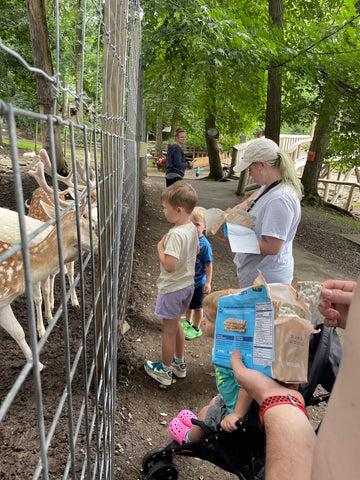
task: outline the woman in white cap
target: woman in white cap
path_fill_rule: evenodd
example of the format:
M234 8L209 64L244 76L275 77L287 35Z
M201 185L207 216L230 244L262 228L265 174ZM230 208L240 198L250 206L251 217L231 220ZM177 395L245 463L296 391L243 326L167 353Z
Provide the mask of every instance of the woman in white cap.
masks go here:
M292 162L288 155L280 149L276 143L269 139L262 137L253 141L246 149L243 157L236 167L236 171L243 171L246 167L254 181L261 187L247 206L247 210L254 218L254 230L258 240L260 250L260 254L235 253L234 262L237 268L237 274L241 289L252 285L260 270L268 283L292 283L294 264L292 252L292 244L301 216L301 210L300 201L302 196L300 183Z

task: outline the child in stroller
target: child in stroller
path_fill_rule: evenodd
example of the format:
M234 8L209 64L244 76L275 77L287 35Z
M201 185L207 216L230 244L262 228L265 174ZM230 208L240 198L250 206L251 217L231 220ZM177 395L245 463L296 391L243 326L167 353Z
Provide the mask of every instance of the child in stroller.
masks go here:
M234 473L238 478L248 480L260 480L264 478L265 454L265 441L264 432L259 422L258 415L259 407L253 402L248 413L245 417L238 420L236 430L230 433L224 431L219 425L215 430L195 418L191 418L191 423L201 428L204 433L203 439L193 442L187 442L180 444L174 440L165 447L159 447L147 453L143 459L143 470L149 480L176 480L178 476L178 470L172 460L174 455L197 457L210 462L229 472ZM303 396L306 406L316 405L323 401L327 401L329 394L313 396L318 383L330 393L337 374L341 357L341 345L335 329L321 325L317 326L321 333L312 336L310 340L309 353L308 383L300 385L299 390ZM317 318L313 317L312 322L316 325Z

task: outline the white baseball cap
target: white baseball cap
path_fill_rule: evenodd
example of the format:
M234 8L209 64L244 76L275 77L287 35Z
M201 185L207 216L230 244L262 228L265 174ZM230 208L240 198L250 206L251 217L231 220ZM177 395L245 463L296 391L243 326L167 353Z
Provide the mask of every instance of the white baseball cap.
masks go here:
M274 161L278 158L279 150L279 146L275 142L270 139L264 137L260 137L252 141L250 145L246 149L242 158L237 164L234 169L236 172L240 172L244 170L248 167L253 163L256 163L261 161L266 162Z

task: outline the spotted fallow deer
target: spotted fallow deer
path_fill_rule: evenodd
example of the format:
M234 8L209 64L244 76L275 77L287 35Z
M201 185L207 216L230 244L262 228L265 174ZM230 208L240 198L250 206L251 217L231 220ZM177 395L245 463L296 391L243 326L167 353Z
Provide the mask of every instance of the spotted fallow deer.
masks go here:
M44 204L50 207L54 207L54 196L53 189L47 183L44 174L44 170L51 172L51 168L50 161L45 150L41 150L40 155L43 162L39 162L29 173L36 180L40 187L34 191L31 200L29 207L28 215L33 218L46 222L51 218L48 212L49 210L44 208ZM38 320L38 324L43 325L42 314L42 296L44 299L45 315L49 324L52 320L52 311L54 307L54 280L57 272L55 272L46 279L40 284L34 285L34 298ZM74 281L74 262L69 262L66 266L66 270L70 288L72 288ZM62 177L58 175L58 179L65 183L69 186L73 186L71 173L66 177ZM71 296L71 302L74 307L79 307L79 303L77 297L75 289L72 289ZM60 192L58 195L60 207L64 207L70 204L60 195L66 192ZM54 209L51 215L54 216Z
M22 250L19 250L9 258L0 264L0 324L14 339L18 344L23 352L27 361L32 361L32 353L25 339L24 331L14 315L11 308L11 302L25 291L25 282ZM53 228L49 234L39 243L36 245L29 247L29 251L31 271L31 280L33 284L42 281L59 268L59 258L57 232L57 228ZM63 250L64 262L74 261L79 256L76 222L76 211L70 211L62 216L61 221L61 227ZM88 218L82 212L80 222L81 248L86 251L90 251L91 243L91 234L94 246L96 241L96 236L89 226ZM12 245L6 242L0 242L0 255L7 251ZM44 366L40 364L40 370Z
M18 213L8 209L0 207L0 241L13 245L17 244L21 242L21 237ZM24 216L26 231L28 238L28 242L29 246L33 246L41 242L51 231L54 227L53 225L46 228L47 229L42 229L44 222L28 216ZM39 337L42 337L45 332L41 310L41 297L40 284L36 283L33 287L33 295L37 312L37 329ZM37 301L40 296L40 302ZM39 308L40 310L40 314L38 314Z

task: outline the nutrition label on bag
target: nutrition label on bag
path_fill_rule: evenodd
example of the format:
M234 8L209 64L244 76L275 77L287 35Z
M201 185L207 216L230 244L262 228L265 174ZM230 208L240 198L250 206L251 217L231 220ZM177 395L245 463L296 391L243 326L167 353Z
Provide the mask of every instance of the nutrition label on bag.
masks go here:
M217 365L231 368L230 359L233 349L236 348L242 353L243 361L246 366L260 371L271 377L271 365L274 359L274 322L273 307L266 290L265 286L261 285L244 290L239 294L219 298L212 361Z

